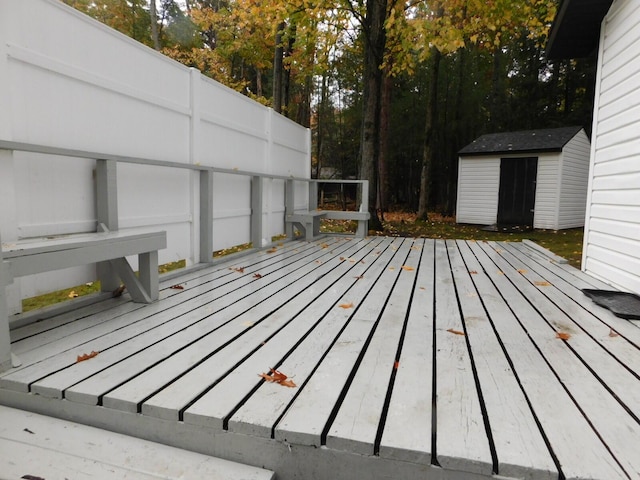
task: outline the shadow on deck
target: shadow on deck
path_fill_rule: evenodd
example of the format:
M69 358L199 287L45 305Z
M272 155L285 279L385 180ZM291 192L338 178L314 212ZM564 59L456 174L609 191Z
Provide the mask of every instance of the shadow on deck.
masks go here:
M611 480L640 477L640 330L636 323L616 317L591 302L579 289L606 286L567 265L558 264L526 244L373 237L362 240L327 237L311 242L292 242L179 277L161 286L160 301L148 306L132 303L126 295L12 330L12 348L24 365L0 376L0 403L276 471L277 479L330 479L371 478L403 479L570 478ZM271 368L278 369L296 384L293 388L259 377ZM94 351L99 354L80 363L76 357Z

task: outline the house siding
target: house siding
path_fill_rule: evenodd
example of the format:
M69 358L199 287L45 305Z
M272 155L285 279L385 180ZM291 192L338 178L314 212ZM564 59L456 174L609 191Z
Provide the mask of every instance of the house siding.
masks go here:
M500 159L495 157L468 157L459 159L458 193L457 200L457 223L481 224L488 225L496 223L497 219L498 196L500 173Z
M565 147L561 156L560 165L559 207L557 223L557 229L563 229L581 227L585 224L585 214L587 198L587 190L589 171L590 142L584 131L580 131Z
M615 1L603 23L598 64L597 91L593 128L594 138L591 154L591 176L588 194L586 223L583 256L583 270L623 290L640 293L640 3L636 1Z

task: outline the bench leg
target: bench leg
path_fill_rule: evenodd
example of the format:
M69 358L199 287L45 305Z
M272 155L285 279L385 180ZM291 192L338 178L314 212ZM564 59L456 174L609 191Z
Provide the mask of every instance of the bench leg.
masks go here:
M142 286L149 295L152 302L158 300L159 294L159 283L158 260L158 252L155 251L139 254L139 279L142 285Z
M366 220L360 220L359 219L356 233L356 237L361 238L365 238L368 234L368 221Z
M151 297L142 284L139 278L135 274L135 273L125 258L119 258L109 261L109 262L125 285L134 302L141 303L152 303Z

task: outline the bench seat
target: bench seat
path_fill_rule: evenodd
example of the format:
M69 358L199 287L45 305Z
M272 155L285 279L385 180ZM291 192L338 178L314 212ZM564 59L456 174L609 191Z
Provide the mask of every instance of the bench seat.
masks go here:
M322 218L338 220L353 220L358 222L358 227L356 233L356 237L363 238L367 235L368 229L368 221L370 218L370 212L332 210L313 210L311 211L304 211L286 215L286 223L289 229L294 226L304 234L307 241L313 240L319 234L320 222ZM292 230L289 235L292 236Z

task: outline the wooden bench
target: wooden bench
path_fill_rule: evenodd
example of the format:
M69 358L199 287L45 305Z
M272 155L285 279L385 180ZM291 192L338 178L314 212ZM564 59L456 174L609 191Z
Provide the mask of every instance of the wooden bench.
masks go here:
M295 227L305 235L305 239L309 241L320 234L320 221L322 218L339 220L354 220L358 222L357 230L355 236L363 239L368 234L368 220L371 218L369 212L355 211L319 210L297 212L285 216L288 228Z
M25 240L12 243L3 243L0 252L0 336L5 338L0 338L0 371L7 366L10 350L9 337L9 326L5 294L5 287L13 283L13 278L94 263L105 262L110 266L112 271L126 286L134 302L150 303L158 299L159 289L158 258L158 250L166 248L166 232L140 233L133 233L117 231L104 231L94 233L78 234L40 239ZM135 274L125 257L131 255L139 255L139 275ZM12 363L15 365L18 361L14 358Z

